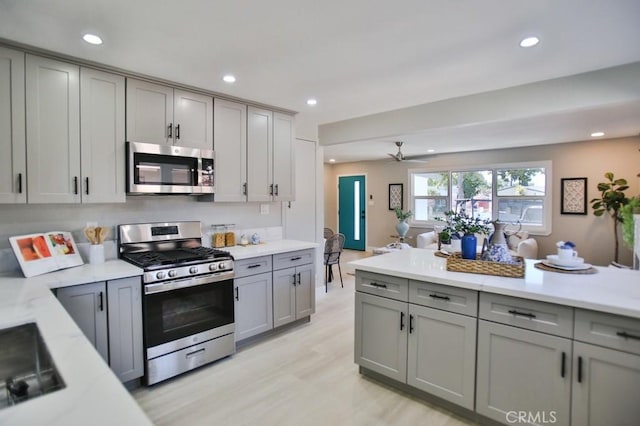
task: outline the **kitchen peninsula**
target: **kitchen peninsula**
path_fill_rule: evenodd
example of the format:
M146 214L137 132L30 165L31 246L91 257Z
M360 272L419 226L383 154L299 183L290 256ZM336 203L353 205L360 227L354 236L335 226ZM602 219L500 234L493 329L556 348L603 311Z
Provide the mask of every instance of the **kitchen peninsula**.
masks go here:
M487 418L509 425L519 414L529 423L553 422L557 424L611 424L612 420L629 423L640 416L636 395L640 392L640 272L599 266L596 274L570 274L542 271L534 266L536 261L527 259L524 279L446 271L446 260L435 256L433 250L409 249L351 262L356 270L355 359L361 373L427 398L478 420Z

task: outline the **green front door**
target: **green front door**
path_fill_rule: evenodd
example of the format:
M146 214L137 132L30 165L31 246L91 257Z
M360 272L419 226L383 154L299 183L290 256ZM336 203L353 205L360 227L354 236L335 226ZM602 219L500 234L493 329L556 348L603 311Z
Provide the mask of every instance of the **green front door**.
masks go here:
M338 192L339 196L338 205L338 224L339 232L345 234L345 248L364 251L365 247L365 177L362 175L358 176L353 176L339 177L338 182Z

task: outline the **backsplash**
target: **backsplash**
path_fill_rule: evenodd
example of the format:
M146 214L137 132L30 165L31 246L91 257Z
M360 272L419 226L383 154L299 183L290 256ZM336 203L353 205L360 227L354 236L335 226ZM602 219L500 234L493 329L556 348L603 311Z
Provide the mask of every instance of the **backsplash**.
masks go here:
M117 225L128 223L185 221L194 220L201 221L205 232L209 230L211 224L235 223L236 243L243 232L249 237L254 233L258 233L263 241L282 239L282 203L269 203L270 214L260 214L260 203L220 203L200 202L193 196L129 196L126 203L118 204L76 205L72 204L0 205L0 271L20 269L9 243L9 237L33 233L51 231L71 231L83 258L87 262L88 242L82 231L89 221L111 229L105 244L106 259L115 258L116 254Z

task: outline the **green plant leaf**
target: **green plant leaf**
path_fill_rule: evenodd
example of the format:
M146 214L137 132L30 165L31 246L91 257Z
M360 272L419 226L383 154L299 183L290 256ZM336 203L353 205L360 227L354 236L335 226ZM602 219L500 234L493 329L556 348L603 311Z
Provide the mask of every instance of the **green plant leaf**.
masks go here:
M603 192L608 190L610 189L610 185L606 183L598 183L597 187L599 191Z
M607 172L603 175L609 180L612 181L614 177L614 174L611 172Z

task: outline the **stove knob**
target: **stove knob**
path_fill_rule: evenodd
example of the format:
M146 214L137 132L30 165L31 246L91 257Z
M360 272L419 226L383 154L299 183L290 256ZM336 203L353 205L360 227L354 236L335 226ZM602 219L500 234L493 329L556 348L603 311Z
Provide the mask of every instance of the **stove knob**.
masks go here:
M168 272L168 276L172 278L177 276L177 271L175 270L171 270Z
M220 270L224 270L226 268L226 264L224 262L220 262L218 265L218 269Z
M216 271L214 270L218 269L218 264L214 263L212 263L211 265L210 263L209 270L212 271Z
M163 279L165 276L165 272L161 271L156 273L156 278L159 279Z
M198 272L198 268L195 266L193 266L189 268L189 273L194 274L196 274Z

